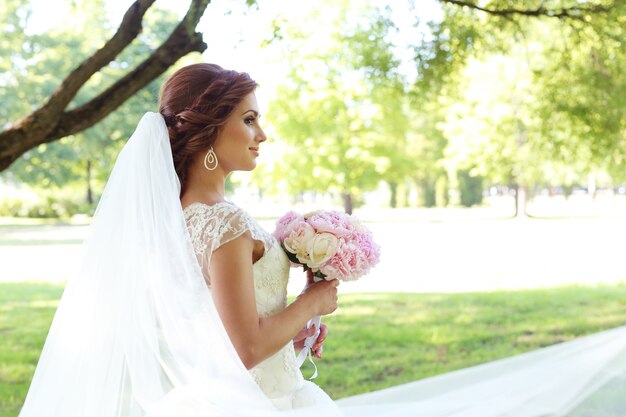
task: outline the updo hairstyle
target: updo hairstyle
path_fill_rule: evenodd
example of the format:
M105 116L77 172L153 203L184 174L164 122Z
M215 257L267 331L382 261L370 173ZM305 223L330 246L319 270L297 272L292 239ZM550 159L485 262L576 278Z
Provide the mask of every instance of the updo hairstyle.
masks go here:
M175 169L181 184L181 196L185 193L189 167L197 155L208 150L214 143L220 130L234 109L246 96L254 91L258 84L247 74L224 69L215 64L201 63L184 67L175 72L163 85L160 96L159 111L165 120L168 130Z

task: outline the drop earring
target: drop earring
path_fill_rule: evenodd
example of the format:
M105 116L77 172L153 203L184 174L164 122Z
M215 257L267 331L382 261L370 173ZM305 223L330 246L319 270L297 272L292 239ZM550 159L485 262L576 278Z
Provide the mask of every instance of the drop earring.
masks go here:
M216 169L218 165L217 155L215 153L212 147L210 147L204 158L204 165L207 170L212 171Z

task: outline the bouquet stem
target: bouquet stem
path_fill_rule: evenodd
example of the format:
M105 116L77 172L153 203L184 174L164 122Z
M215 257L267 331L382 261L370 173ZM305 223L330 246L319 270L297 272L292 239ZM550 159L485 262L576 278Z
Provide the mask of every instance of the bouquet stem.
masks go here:
M313 354L312 348L318 338L320 334L321 316L317 315L307 321L307 329L311 329L311 326L315 325L316 329L315 333L311 336L307 337L304 342L304 347L300 352L297 358L297 363L300 368L308 356L309 361L313 364L314 368L314 374L308 379L313 379L317 377L317 368L313 360L312 354ZM318 282L324 279L313 275L313 281Z

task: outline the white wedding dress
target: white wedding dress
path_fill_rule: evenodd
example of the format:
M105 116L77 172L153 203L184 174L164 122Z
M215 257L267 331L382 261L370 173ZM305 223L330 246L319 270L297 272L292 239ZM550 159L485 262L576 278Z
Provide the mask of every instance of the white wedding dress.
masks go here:
M209 206L194 203L183 211L179 201L180 186L173 165L169 139L163 118L157 113L146 114L118 158L94 216L80 272L68 282L54 318L20 417L441 417L626 417L626 326L521 355L333 402L313 383L302 379L291 343L249 371L243 366L220 320L211 296L207 269L213 252L221 245L249 230L254 239L264 242L265 253L253 266L257 308L261 315L272 314L285 307L289 263L275 240L241 209L227 202Z
M195 202L184 209L184 214L193 247L205 279L210 286L209 267L210 254L224 244L240 236L248 230L251 234L253 239L264 243L264 254L253 266L253 276L256 304L259 316L264 317L278 313L287 306L287 288L290 264L284 252L275 238L259 226L255 220L240 208L229 202L221 202L211 206ZM315 384L304 379L297 363L293 344L289 343L273 355L250 370L254 380L277 408L283 410L323 404L332 405L332 400Z

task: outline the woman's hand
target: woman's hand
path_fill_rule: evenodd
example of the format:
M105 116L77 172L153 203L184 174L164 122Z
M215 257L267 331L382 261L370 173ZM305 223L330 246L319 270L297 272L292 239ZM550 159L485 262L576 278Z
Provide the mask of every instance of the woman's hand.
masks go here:
M312 347L313 354L316 358L320 359L322 358L323 346L328 334L328 327L324 323L320 323L320 333L316 341ZM305 326L294 338L293 341L295 350L298 351L302 350L304 347L304 342L306 338L311 336L315 333L316 329L315 325L313 325L308 330Z
M308 269L306 272L306 284L302 292L297 298L298 299L302 298L307 301L313 301L314 315L323 315L330 314L337 309L337 286L339 285L340 281L336 279L330 280L321 280L316 282L312 270Z
M336 310L338 306L337 287L339 284L339 280L334 279L329 281L324 280L307 285L302 292L296 299L295 302L302 303L309 306L311 317L319 315L320 316L330 314Z

